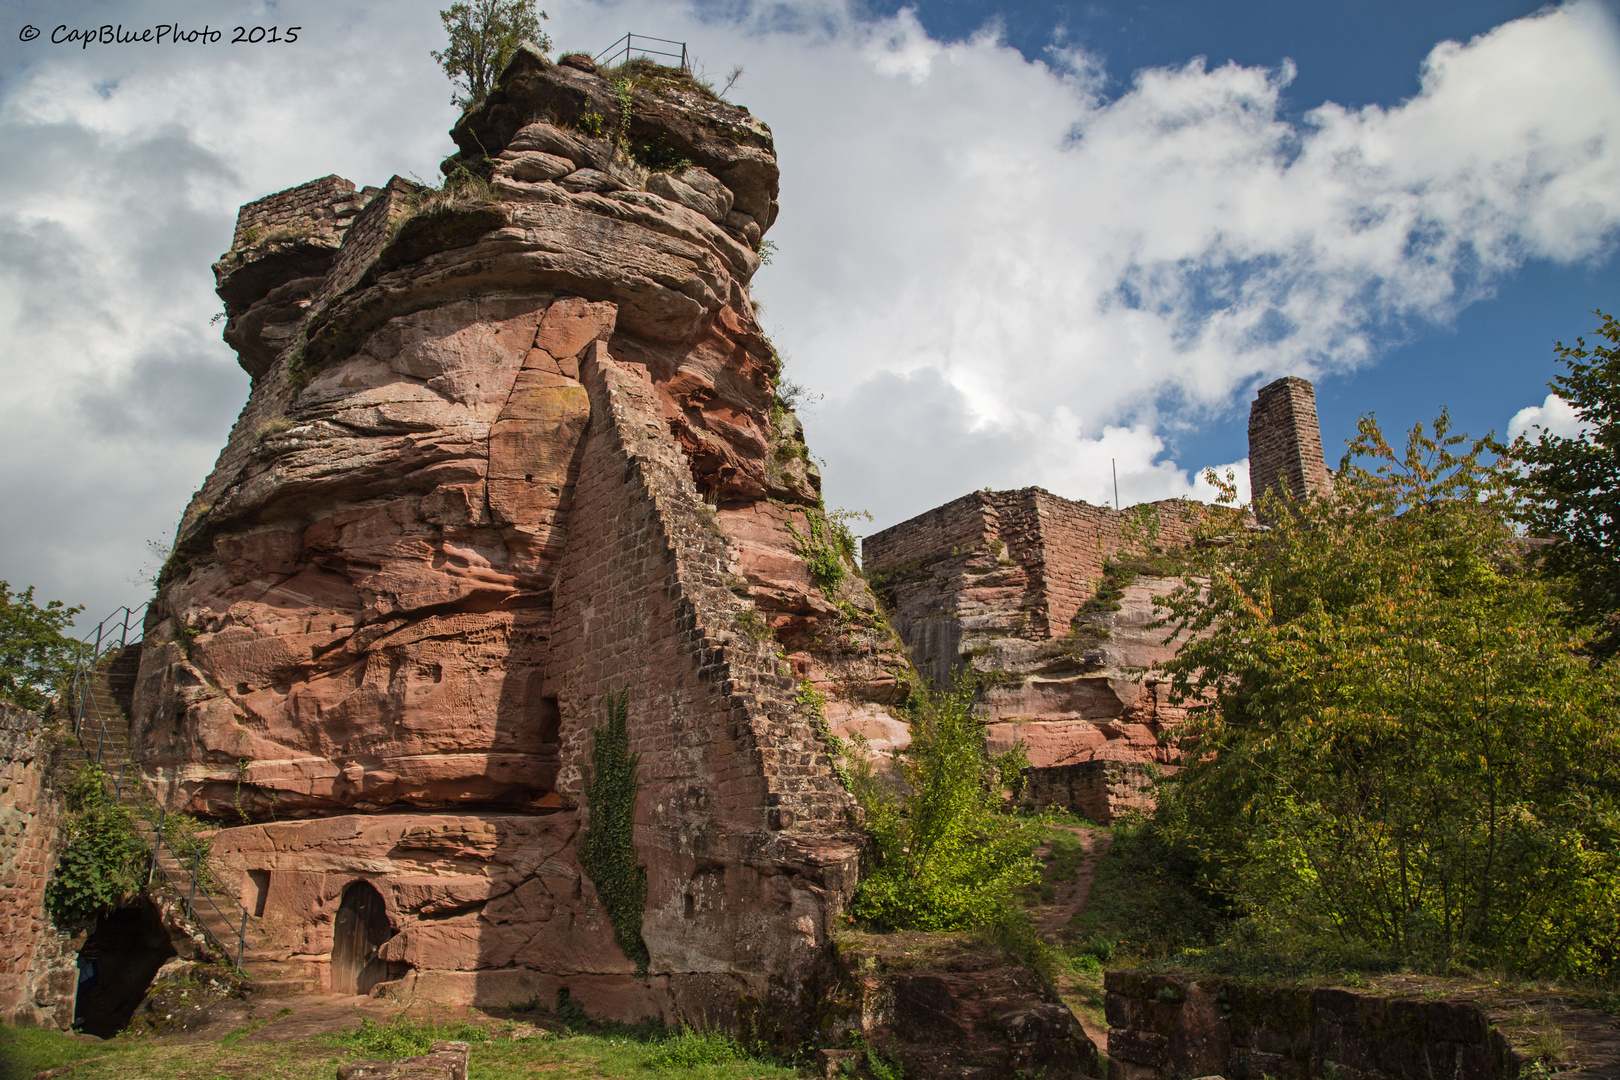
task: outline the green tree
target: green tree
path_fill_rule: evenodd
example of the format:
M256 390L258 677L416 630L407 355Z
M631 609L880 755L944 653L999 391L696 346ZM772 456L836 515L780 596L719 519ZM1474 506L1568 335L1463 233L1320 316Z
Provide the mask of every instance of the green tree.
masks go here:
M1576 623L1598 628L1588 648L1598 662L1620 653L1620 321L1599 311L1603 324L1594 333L1608 343L1588 348L1583 337L1572 348L1559 341L1554 352L1569 370L1548 385L1572 407L1586 430L1577 437L1561 437L1541 429L1534 440L1521 436L1508 451L1525 469L1517 517L1534 535L1558 539L1540 552L1539 563L1560 582Z
M1541 577L1526 572L1509 521L1513 465L1481 460L1486 441L1468 445L1441 414L1430 434L1417 425L1400 454L1365 417L1330 495L1304 501L1275 499L1266 507L1269 530L1247 530L1235 511L1216 511L1208 525L1211 542L1196 548L1187 582L1169 598L1170 622L1197 635L1167 665L1175 698L1192 706L1185 768L1161 801L1160 828L1200 854L1212 884L1281 940L1373 946L1426 964L1497 964L1523 972L1556 975L1614 973L1620 941L1620 752L1613 715L1619 697L1614 667L1593 668L1576 653L1583 640L1561 622L1562 605Z
M0 698L26 709L37 711L44 709L52 692L71 677L77 643L63 633L71 624L73 617L83 610L82 606L69 607L58 601L50 601L42 608L34 604L34 588L13 594L8 582L0 581Z
M973 708L977 684L964 677L953 690L939 692L917 691L912 698L912 747L897 763L903 791L873 771L869 760L856 756L853 783L876 848L875 864L864 873L852 909L856 916L880 930L955 930L994 925L1018 908L1016 893L1039 878L1034 852L1044 835L1045 821L1005 813L1005 794L1027 762L1020 749L999 757L987 756L983 728Z
M544 10L536 11L535 0L466 0L441 10L440 14L449 38L448 48L430 53L458 89L451 99L453 104L465 110L484 100L493 88L495 81L521 43L526 40L533 42L544 52L551 48L551 40L540 28L540 21L549 18Z

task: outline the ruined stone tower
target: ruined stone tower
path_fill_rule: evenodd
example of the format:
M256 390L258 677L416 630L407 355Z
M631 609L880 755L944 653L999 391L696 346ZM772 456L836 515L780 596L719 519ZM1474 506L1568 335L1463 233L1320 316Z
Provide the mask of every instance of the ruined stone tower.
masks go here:
M1273 489L1297 499L1332 490L1332 479L1324 460L1313 385L1300 377L1284 377L1264 386L1251 406L1248 431L1252 502L1258 503L1262 494Z
M330 176L243 207L231 251L215 266L233 344L254 387L215 468L186 510L148 622L131 735L147 784L168 806L214 819L217 871L243 892L256 971L339 992L492 1003L569 995L593 1015L723 1024L793 1002L854 885L859 851L851 798L827 754L823 732L886 722L907 691L905 662L856 575L827 573L847 557L823 514L801 427L773 392L779 363L755 321L747 287L777 209L777 167L769 127L673 70L630 65L609 82L583 57L556 64L524 46L485 103L461 119L445 172L464 181L435 192L397 177L375 189ZM639 760L633 848L647 888L639 922L645 970L619 935L581 858L596 738L610 693L628 692L628 739Z

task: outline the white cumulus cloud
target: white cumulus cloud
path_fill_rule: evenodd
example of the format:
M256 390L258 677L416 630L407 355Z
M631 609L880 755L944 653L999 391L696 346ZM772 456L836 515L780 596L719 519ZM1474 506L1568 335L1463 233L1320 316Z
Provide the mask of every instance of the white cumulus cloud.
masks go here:
M805 418L832 505L872 510L877 529L978 487L1045 486L1065 496L1111 503L1115 472L1124 503L1206 490L1194 475L1207 463L1168 459L1170 437L1237 409L1270 377L1350 371L1419 324L1446 321L1527 260L1600 261L1610 256L1620 218L1620 58L1601 8L1580 2L1507 24L1468 43L1436 43L1410 101L1350 111L1329 102L1290 123L1280 101L1292 72L1202 63L1137 72L1127 91L1108 99L1096 58L1057 47L1033 64L988 31L961 43L932 40L910 13L862 19L850 1L564 0L546 4L559 48L600 48L629 30L687 41L711 72L748 67L733 97L773 125L783 171L777 257L756 282L765 320L795 379L823 397ZM328 172L376 185L395 172L431 178L449 143L449 88L427 54L443 36L432 4L138 0L118 6L111 21L303 25L295 46L77 49L4 43L0 112L0 488L0 577L105 610L144 591L129 581L210 467L248 387L208 319L219 307L207 266L227 245L237 204Z

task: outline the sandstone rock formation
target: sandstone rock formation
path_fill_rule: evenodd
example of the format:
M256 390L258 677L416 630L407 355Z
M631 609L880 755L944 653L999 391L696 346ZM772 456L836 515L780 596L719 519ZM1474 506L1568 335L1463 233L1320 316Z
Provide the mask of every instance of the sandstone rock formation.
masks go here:
M855 807L826 754L824 723L885 723L907 691L905 661L859 578L813 580L805 557L835 549L797 421L773 395L779 363L756 323L748 293L761 238L776 217L777 172L770 128L670 70L635 66L609 79L522 48L486 103L460 120L442 192L396 178L373 190L331 176L243 207L232 249L216 266L230 340L255 382L216 468L188 506L149 618L132 734L148 780L168 804L227 824L213 842L220 865L239 875L262 961L305 965L322 987L454 1000L517 1000L566 988L587 1009L625 1018L726 1019L744 1002L790 1002L856 879ZM640 755L634 845L648 877L642 934L651 958L644 978L617 944L579 855L593 740L608 693L628 688L631 749Z
M979 706L993 753L1022 745L1029 754L1025 796L1039 806L1059 805L1106 823L1123 810L1151 806L1153 774L1172 771L1179 756L1172 729L1187 713L1170 701L1168 684L1149 669L1173 656L1181 644L1155 623L1164 613L1154 602L1181 583L1175 553L1193 540L1200 515L1196 504L1176 499L1119 510L1059 498L1039 488L975 492L864 539L862 567L895 614L895 623L919 672L940 686L969 671L981 679ZM1251 469L1256 493L1276 489L1294 499L1332 490L1332 477L1324 465L1312 385L1291 376L1264 386L1250 411L1249 436Z
M1105 823L1126 807L1142 807L1149 796L1144 764L1173 765L1176 753L1168 732L1186 713L1169 702L1167 684L1141 673L1176 650L1165 631L1148 626L1158 617L1152 601L1178 584L1151 556L1189 543L1198 514L1195 505L1174 499L1122 512L1063 499L1037 487L1005 492L976 492L864 539L863 564L878 591L894 607L895 623L919 671L941 686L966 670L984 680L979 700L992 753L1023 745L1029 757L1028 794L1040 805L1056 804Z

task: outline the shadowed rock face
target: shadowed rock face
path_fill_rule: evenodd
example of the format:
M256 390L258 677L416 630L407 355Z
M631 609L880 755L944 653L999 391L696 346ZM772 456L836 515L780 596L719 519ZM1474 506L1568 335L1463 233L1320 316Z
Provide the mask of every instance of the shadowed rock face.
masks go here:
M803 556L820 501L798 422L775 402L776 357L757 326L746 289L776 207L777 175L769 128L667 71L636 75L628 124L614 84L520 50L487 103L459 123L446 174L488 177L445 194L399 179L363 192L334 176L250 204L215 274L252 393L215 468L186 510L149 622L134 713L134 745L170 806L244 825L223 832L215 848L232 868L269 875L267 927L286 954L319 955L345 882L376 883L399 938L384 951L412 973L545 964L518 954L542 924L574 925L569 970L629 978L573 855L594 726L607 693L629 687L631 748L642 756L636 844L650 875L645 939L671 983L617 1010L658 1009L685 972L741 973L750 994L813 954L854 879L853 803L832 769L799 689L806 679L835 702L827 712L885 719L906 690L904 659L863 584L851 574L829 594L812 582ZM341 821L386 808L413 812L419 833L432 834L437 810L475 817L500 836L523 834L522 815L553 815L559 845L544 902L493 917L485 905L526 888L501 861L468 854L424 864L443 881L405 896L386 884L390 848L363 852ZM444 945L451 921L477 949ZM660 173L625 151L680 165ZM491 982L451 983L472 998Z

